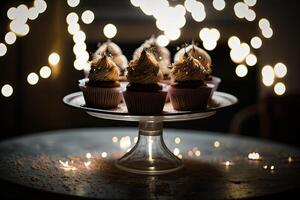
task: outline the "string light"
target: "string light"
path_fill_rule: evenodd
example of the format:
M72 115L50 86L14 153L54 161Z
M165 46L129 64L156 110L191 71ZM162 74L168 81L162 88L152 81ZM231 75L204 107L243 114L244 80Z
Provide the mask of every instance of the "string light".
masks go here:
M277 63L274 67L275 76L279 78L283 78L287 73L287 69L286 65L280 62L281 63Z
M219 11L223 10L225 8L226 4L224 0L213 0L213 2L212 3L214 8Z
M73 24L78 22L79 18L77 14L73 12L72 12L68 14L66 18L66 21L68 25Z
M57 65L59 63L60 59L60 56L56 53L54 52L50 54L48 58L48 61L50 65Z
M261 30L262 30L266 29L270 27L270 22L265 18L263 18L259 20L259 26Z
M235 70L236 75L239 77L245 77L247 75L248 71L247 67L245 65L241 64L237 66Z
M40 73L39 71L41 77L45 79L49 78L50 77L52 72L51 71L50 67L46 66L44 66L40 69Z
M39 13L42 13L46 11L47 7L47 3L43 0L35 0L34 3L34 7L36 7Z
M6 84L1 88L1 92L4 97L10 97L13 93L13 87L10 85L8 84Z
M5 55L7 51L7 48L5 44L1 43L0 44L0 57Z
M241 44L236 47L232 49L231 48L230 55L231 59L236 63L240 63L245 59L248 54L249 56L250 50L250 48L248 44L247 43L243 43Z
M240 44L241 43L239 38L236 36L231 36L228 40L228 46L232 49L237 48Z
M219 40L220 36L220 32L215 28L210 28L212 29L206 28L202 28L199 33L199 36L202 41L203 41L203 45L206 50L213 50L217 45L217 41Z
M253 54L249 54L246 58L246 64L249 66L254 66L257 62L257 57Z
M15 42L17 37L16 38L16 34L12 32L8 32L7 34L6 32L5 38L5 42L10 45L14 43Z
M69 24L68 28L68 32L72 35L73 35L79 31L80 31L80 25L77 23L71 23L73 24Z
M276 95L280 95L279 96L284 94L286 90L285 84L281 82L277 82L279 83L276 83L274 87L274 91Z
M165 31L164 32L165 36L170 40L176 40L180 37L181 33L180 29L176 28L172 29L168 29Z
M113 24L106 24L103 30L104 35L108 38L112 38L116 36L115 35L117 34L117 29L115 25Z
M257 1L258 0L244 0L244 1L247 5L251 7L255 5Z
M75 7L79 5L80 1L81 0L67 0L67 4L71 7Z
M93 21L95 17L93 12L91 10L87 10L83 12L81 16L81 18L83 22L83 23L87 24L91 24Z
M245 16L245 19L249 21L254 21L256 17L256 14L254 10L248 9L248 10Z
M273 68L269 65L267 65L263 67L261 73L262 73L263 83L266 86L271 86L274 82L275 75L274 72Z
M38 83L39 79L38 75L35 73L34 72L30 73L27 77L27 81L30 85L34 85Z
M159 46L165 47L169 44L170 40L164 35L159 35L156 40Z
M29 7L28 14L28 19L33 20L34 20L38 17L39 13L38 9L35 7L31 7L30 9Z
M245 17L248 12L248 7L245 3L241 2L237 2L234 6L234 11L236 16L241 19Z
M252 38L250 42L251 46L255 49L259 49L262 45L262 40L257 36L256 36Z

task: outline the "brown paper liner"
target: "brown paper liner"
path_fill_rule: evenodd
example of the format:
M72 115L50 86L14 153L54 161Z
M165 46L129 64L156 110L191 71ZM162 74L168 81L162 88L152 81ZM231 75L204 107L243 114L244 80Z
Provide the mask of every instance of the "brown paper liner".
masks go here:
M105 88L86 86L79 86L83 93L86 104L88 106L96 108L100 108L105 109L114 108L118 106L122 99L121 87L111 88Z
M166 91L147 92L129 91L124 91L123 94L126 105L129 113L133 114L144 115L151 115L163 113L162 112L164 106L167 93Z
M183 111L190 110L201 110L206 108L210 97L212 92L212 88L211 87L203 86L193 89L185 88L175 88L171 86L169 89L169 94L170 100L174 109Z

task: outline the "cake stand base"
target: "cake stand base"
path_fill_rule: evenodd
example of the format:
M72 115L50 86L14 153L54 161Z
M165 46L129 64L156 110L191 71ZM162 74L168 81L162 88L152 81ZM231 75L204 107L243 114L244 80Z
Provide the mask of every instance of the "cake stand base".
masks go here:
M135 146L131 150L118 160L116 161L116 165L119 169L133 173L151 175L163 174L173 172L179 170L183 168L183 164L181 160L174 155L166 146L163 139L163 121L139 121L139 133L138 140Z

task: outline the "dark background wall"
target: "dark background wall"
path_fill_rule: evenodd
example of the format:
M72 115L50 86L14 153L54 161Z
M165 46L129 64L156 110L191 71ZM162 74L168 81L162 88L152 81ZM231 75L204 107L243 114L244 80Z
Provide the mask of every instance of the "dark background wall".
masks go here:
M14 45L9 46L7 54L0 58L1 71L0 76L0 86L9 83L14 87L14 94L8 98L0 96L0 125L1 139L34 132L55 129L98 126L136 126L136 123L130 123L97 119L91 117L84 113L67 107L62 104L63 95L79 90L76 82L83 77L83 73L74 69L73 62L75 58L72 51L73 45L72 37L68 34L65 19L69 12L74 11L81 14L85 9L90 9L96 13L96 20L90 25L80 24L87 36L86 43L90 52L95 51L98 43L106 40L102 32L103 26L107 23L114 23L118 28L117 36L113 39L122 49L127 58L131 59L133 51L147 38L153 34L160 34L152 17L145 16L140 9L132 6L129 1L98 1L94 0L82 1L78 7L74 9L67 6L66 1L58 0L47 1L47 11L40 15L38 19L29 22L31 32L26 36L18 39ZM235 75L235 64L230 60L227 40L229 36L236 35L246 42L253 36L259 34L258 21L250 22L239 20L233 15L233 1L228 1L224 11L218 12L212 8L211 1L203 2L206 6L207 19L202 23L195 23L190 17L182 31L182 36L176 41L171 43L168 47L173 56L178 46L195 38L199 41L198 33L200 29L206 26L219 28L221 34L221 38L216 49L210 52L214 65L214 74L223 78L219 90L235 94L241 102L231 109L220 113L207 119L178 123L166 123L166 127L190 128L214 131L229 132L233 131L250 136L267 137L289 143L293 143L293 139L297 133L296 120L289 114L298 110L299 89L298 78L299 71L297 55L299 51L299 18L296 13L300 3L296 0L284 1L276 0L258 1L255 9L258 18L267 17L270 21L275 34L271 39L263 40L263 47L255 52L259 60L256 66L249 68L249 74L244 78L240 78ZM267 64L273 65L282 60L288 67L288 73L285 82L288 90L283 97L276 98L272 90L261 85L260 68ZM61 60L50 79L40 80L38 84L33 86L28 84L26 80L28 73L33 71L37 73L41 66L48 64L48 55L54 51L59 53ZM5 33L9 30L8 26L9 22L6 15L8 8L23 3L30 6L32 1L7 1L0 1L0 21L1 27L0 38L4 38ZM183 1L170 1L172 5ZM244 113L248 116L246 120L238 120L245 117ZM248 113L243 111L251 106ZM239 126L242 121L243 126Z

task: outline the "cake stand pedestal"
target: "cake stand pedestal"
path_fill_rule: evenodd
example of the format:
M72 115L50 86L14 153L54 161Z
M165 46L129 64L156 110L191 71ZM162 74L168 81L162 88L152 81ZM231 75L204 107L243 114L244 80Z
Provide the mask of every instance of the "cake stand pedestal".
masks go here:
M113 120L130 121L135 121L139 122L139 127L138 140L135 146L121 158L117 160L115 164L119 169L138 174L147 174L152 175L170 173L179 170L184 167L182 161L169 150L166 146L163 139L163 122L168 121L184 121L205 118L214 115L218 111L233 105L237 103L237 98L229 94L221 92L214 92L212 99L207 109L195 111L175 111L170 103L166 103L162 114L160 115L149 116L143 115L132 115L128 112L125 104L121 103L118 108L107 110L86 107L82 92L75 92L64 97L63 101L66 105L86 111L89 115L100 118Z

